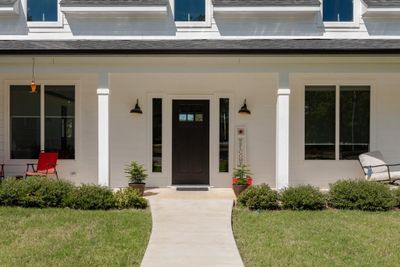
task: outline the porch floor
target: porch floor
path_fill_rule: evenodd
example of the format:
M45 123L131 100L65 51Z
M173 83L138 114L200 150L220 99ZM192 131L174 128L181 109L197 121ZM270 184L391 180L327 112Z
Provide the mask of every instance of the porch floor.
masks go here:
M152 212L153 222L153 227L149 243L141 267L158 266L228 266L232 267L244 265L240 256L233 236L231 224L231 215L234 196L230 188L220 189L212 188L208 191L194 192L177 191L173 188L164 188L162 189L155 189L146 191L145 196L149 199Z

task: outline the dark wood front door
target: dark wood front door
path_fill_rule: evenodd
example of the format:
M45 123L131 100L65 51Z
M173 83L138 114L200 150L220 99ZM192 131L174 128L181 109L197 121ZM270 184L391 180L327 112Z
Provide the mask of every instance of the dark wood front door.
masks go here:
M172 149L172 183L175 185L209 185L209 100L173 100L173 128L172 132L173 136Z

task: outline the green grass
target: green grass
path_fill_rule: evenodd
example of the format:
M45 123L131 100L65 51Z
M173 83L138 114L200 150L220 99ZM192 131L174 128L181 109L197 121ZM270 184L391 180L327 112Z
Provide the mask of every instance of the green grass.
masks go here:
M233 213L233 227L235 238L245 265L253 267L260 266L378 266L400 266L400 211L375 213L371 212L330 210L322 211L281 211L256 213L241 209L235 209Z
M149 239L151 228L151 216L149 210L99 211L85 211L65 209L37 209L9 208L1 207L0 212L0 266L133 266L139 266Z

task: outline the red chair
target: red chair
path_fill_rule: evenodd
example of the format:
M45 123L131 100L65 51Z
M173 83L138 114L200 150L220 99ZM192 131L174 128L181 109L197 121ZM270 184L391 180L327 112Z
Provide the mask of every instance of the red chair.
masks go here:
M37 164L31 163L27 164L27 168L25 174L25 178L29 176L42 176L55 175L57 179L59 179L56 167L57 166L58 154L57 152L40 152L38 162ZM31 166L32 171L28 171ZM35 169L35 165L37 166Z

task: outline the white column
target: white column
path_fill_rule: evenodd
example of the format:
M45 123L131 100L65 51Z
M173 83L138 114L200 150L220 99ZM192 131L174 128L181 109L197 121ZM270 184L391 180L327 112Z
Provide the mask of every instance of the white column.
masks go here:
M279 87L277 93L276 116L276 185L277 189L283 189L289 185L289 98L290 94L289 83L289 77L288 73L281 73L279 76Z
M98 79L98 87L97 91L98 99L98 184L104 186L109 186L109 92L110 94L109 85L109 77L108 73L100 73Z

